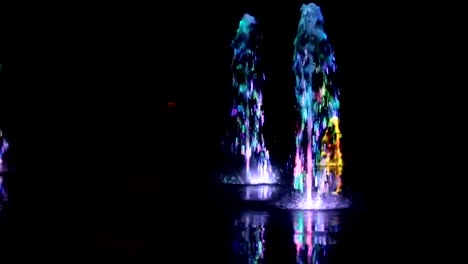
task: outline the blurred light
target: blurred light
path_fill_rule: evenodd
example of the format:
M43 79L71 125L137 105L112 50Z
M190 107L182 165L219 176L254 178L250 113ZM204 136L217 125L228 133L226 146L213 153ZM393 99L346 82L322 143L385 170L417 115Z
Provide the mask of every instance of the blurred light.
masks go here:
M167 104L167 109L170 110L174 110L176 106L176 102L172 101L169 101Z

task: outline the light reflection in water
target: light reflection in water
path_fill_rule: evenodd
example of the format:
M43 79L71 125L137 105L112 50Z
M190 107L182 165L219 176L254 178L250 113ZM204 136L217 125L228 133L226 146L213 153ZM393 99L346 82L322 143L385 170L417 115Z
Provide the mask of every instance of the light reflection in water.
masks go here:
M277 193L278 189L278 187L277 186L265 185L255 185L251 186L246 186L245 188L241 189L243 193L242 195L244 200L251 201L263 201L272 199L273 195Z
M331 211L295 211L290 214L282 215L271 215L267 212L249 211L243 213L234 220L234 230L235 234L232 246L235 257L235 263L247 263L252 264L265 263L265 255L271 256L271 262L288 252L287 243L281 243L288 238L277 235L286 232L290 238L294 241L295 247L296 262L300 264L324 264L329 262L332 258L332 254L337 255L333 251L338 242L334 235L340 232L340 213ZM293 231L288 229L291 223L285 224L292 220Z
M339 216L338 212L316 211L297 211L293 213L293 220L295 233L294 236L294 241L296 245L297 257L297 263L304 264L316 264L324 262L328 252L337 242L331 235L331 234L339 232L340 227Z
M247 263L251 264L262 263L262 259L264 258L265 244L264 233L265 235L265 227L269 216L267 212L245 212L238 218L234 220L235 237L233 243L233 250L240 263Z

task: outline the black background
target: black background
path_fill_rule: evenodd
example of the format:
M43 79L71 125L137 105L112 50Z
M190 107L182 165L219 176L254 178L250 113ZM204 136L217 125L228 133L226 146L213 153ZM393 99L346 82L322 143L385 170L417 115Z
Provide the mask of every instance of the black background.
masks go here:
M7 99L2 105L2 121L12 144L12 153L21 153L21 160L40 163L37 167L48 171L50 176L39 180L48 181L61 192L70 193L72 189L94 188L98 190L104 186L125 184L129 178L171 179L179 184L204 186L213 179L210 173L219 160L219 145L229 114L231 77L230 66L232 51L230 44L242 15L247 12L256 17L263 29L265 42L264 53L268 81L264 89L267 138L274 159L283 164L292 151L295 117L294 81L291 69L294 38L303 2L230 1L221 3L193 2L186 4L168 3L152 6L122 4L64 7L62 12L34 13L34 7L11 9L21 13L24 19L33 14L24 24L13 18L6 25L5 53L2 91ZM349 177L345 177L346 185L357 191L371 192L379 172L390 152L382 151L394 132L391 123L398 119L388 107L393 99L386 98L393 80L384 74L390 67L384 41L392 40L384 37L386 28L378 18L384 14L376 7L333 1L319 1L325 20L325 30L335 51L338 67L338 85L341 91L343 143L343 151ZM167 101L175 101L178 105L174 111L167 111ZM55 171L73 176L53 176ZM30 175L24 182L33 186ZM78 184L73 178L87 179Z
M147 6L117 4L75 7L51 17L28 23L23 35L18 24L10 22L11 40L6 42L6 55L3 75L6 101L3 105L2 119L14 142L21 119L17 116L24 114L35 122L27 122L37 136L47 138L52 149L57 141L63 142L60 147L69 146L91 166L98 165L103 169L112 169L114 162L129 164L131 168L144 167L158 173L167 163L158 163L164 156L169 162L182 160L194 168L207 165L218 156L215 151L218 147L229 113L231 42L243 13L250 13L261 23L265 40L264 53L268 81L265 88L265 107L268 131L267 139L274 153L288 153L292 141L294 121L294 81L291 69L294 39L300 14L301 1L270 3L263 1L232 1L217 5L199 2L181 5ZM351 165L358 156L357 144L370 135L363 135L371 118L364 117L375 105L381 93L373 92L375 63L381 55L373 44L378 36L372 35L372 13L362 10L357 5L325 1L319 2L325 17L325 29L335 50L338 66L338 82L342 95L342 124L345 137L343 145L346 163ZM169 99L177 102L177 110L169 115L166 110ZM206 160L200 165L197 156Z
M213 163L219 161L219 145L229 112L231 41L242 15L249 12L261 23L264 31L268 81L265 88L265 108L270 148L280 162L290 154L295 119L294 106L294 81L291 70L293 47L302 2L229 1L224 3L193 2L186 4L167 3L159 5L128 4L63 6L60 12L47 11L47 7L42 5L37 13L34 6L12 8L14 16L5 24L4 61L2 92L2 120L12 142L12 152L22 154L24 162L42 161L37 167L72 173L97 183L124 182L129 177L175 178L181 184L206 182ZM350 175L346 182L356 190L369 191L379 177L373 177L391 160L395 149L390 147L401 133L395 124L414 122L403 117L405 108L394 106L404 104L408 99L396 92L403 84L397 77L402 70L400 64L406 57L398 52L409 47L409 42L395 40L394 35L397 25L384 23L386 16L384 7L331 1L318 2L325 17L325 29L335 50L338 67L338 85L341 91L343 143L344 158ZM176 110L169 114L166 110L168 99L177 102ZM59 177L65 184L69 177ZM76 185L68 182L69 189Z
M56 208L63 208L56 222L79 218L75 210L87 204L93 206L116 199L129 178L171 179L181 186L190 186L194 191L212 182L211 165L219 161L219 145L229 112L230 66L232 52L230 44L243 13L249 13L257 18L264 30L268 82L265 88L265 110L268 130L267 139L278 160L284 159L293 141L294 109L294 81L291 70L294 38L300 14L299 9L303 1L238 1L234 1L147 4L121 3L67 6L31 6L13 7L5 27L2 51L1 123L11 142L13 159L19 169L13 184L12 200L16 196L17 208L30 205L18 211L32 216L49 208L48 213L58 214ZM399 77L409 78L401 64L413 48L408 37L402 33L401 21L410 11L400 10L398 20L388 7L347 1L315 1L321 6L325 19L325 30L335 51L338 67L338 84L341 89L343 146L345 164L345 184L364 196L366 201L379 200L379 206L392 202L387 199L395 186L384 184L398 172L400 177L409 172L398 166L390 166L395 159L401 158L401 127L415 126L414 120L403 118L411 100L397 92L412 84ZM177 108L169 114L167 107L168 100L177 102ZM41 197L42 208L37 208L36 197ZM204 196L204 192L193 191L189 195ZM415 108L411 114L416 115L422 110ZM412 175L409 181L422 176Z

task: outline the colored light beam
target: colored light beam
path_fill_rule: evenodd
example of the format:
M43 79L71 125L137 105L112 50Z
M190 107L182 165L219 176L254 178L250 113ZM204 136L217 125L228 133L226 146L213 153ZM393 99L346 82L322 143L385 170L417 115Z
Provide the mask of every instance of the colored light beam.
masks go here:
M339 188L331 191L328 184L319 184L326 180L321 178L322 173L314 173L316 166L343 166L340 144L341 133L339 127L339 91L331 81L331 76L336 70L335 59L332 48L323 29L324 19L319 6L311 3L300 8L301 16L294 44L293 70L296 78L296 85L295 90L299 115L299 119L296 136L296 146L294 176L294 187L302 192L305 192L307 202L311 204L314 190L319 194L332 193L338 193L341 189L341 179Z
M231 115L236 121L237 125L237 133L232 148L235 155L241 155L244 157L245 175L245 183L252 184L275 183L275 179L270 162L269 152L266 147L263 132L264 119L263 104L263 100L261 88L265 80L265 75L259 66L260 58L258 52L262 36L259 34L256 19L248 14L245 14L241 20L235 37L232 42L232 46L234 53L232 61L233 84L236 94Z

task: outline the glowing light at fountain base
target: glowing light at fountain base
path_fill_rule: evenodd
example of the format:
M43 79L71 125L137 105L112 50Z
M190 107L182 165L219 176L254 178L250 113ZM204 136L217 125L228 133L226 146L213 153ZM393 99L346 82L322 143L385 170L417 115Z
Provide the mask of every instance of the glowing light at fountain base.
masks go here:
M249 185L239 190L241 192L242 198L243 200L248 201L268 201L273 199L279 193L280 189L281 188L277 185L269 185L263 184L265 185Z
M311 199L307 199L303 194L294 193L294 194L285 197L276 203L276 207L277 206L283 209L304 210L325 210L342 209L349 208L351 204L351 201L342 195L332 195L334 194L326 195L318 195L314 193Z
M270 175L266 175L250 174L247 178L247 184L255 185L264 184L272 184L276 183L276 178L274 174Z
M250 173L246 178L245 174L237 175L223 175L222 174L221 179L224 184L239 184L254 185L275 184L278 182L278 178L276 174L274 173L266 175L262 175L254 173Z

